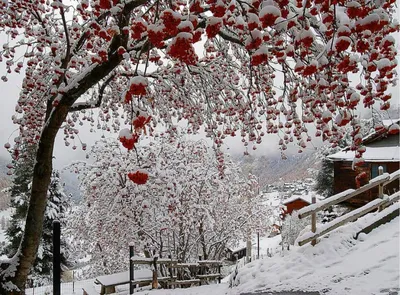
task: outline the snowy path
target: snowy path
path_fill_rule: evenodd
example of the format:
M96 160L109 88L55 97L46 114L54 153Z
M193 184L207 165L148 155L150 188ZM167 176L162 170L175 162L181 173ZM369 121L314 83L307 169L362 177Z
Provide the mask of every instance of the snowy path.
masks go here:
M298 291L296 292L270 292L252 293L243 293L240 295L320 295L320 293L316 292L306 292Z

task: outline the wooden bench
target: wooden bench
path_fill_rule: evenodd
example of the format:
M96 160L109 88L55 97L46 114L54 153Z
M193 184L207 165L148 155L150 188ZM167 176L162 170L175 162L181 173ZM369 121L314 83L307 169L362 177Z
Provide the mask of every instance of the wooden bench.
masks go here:
M127 272L122 272L109 275L100 276L95 279L95 284L101 285L101 290L100 295L116 293L115 287L121 285L130 284L129 271L125 271ZM133 283L137 282L139 285L148 283L146 281L152 281L152 274L151 270L144 269L142 270L135 270L134 275L134 279ZM92 294L87 294L90 295Z
M91 287L87 286L84 288L82 288L83 292L83 295L99 295L98 291L92 286Z

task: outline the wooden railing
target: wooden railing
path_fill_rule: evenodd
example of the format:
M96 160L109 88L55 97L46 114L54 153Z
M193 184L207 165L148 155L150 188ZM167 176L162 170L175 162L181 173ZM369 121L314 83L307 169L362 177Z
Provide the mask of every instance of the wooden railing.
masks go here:
M142 286L151 284L153 288L157 288L158 283L163 283L166 288L187 286L193 285L202 285L202 283L211 280L217 280L220 284L222 277L221 273L222 261L214 260L201 260L199 256L199 261L191 263L181 263L177 260L169 258L148 258L136 256L133 256L133 246L130 246L130 267L129 276L130 294L133 294L133 290L137 285ZM143 264L152 266L153 270L153 276L151 277L136 279L134 272L134 264ZM160 271L166 272L164 277L160 277L156 274ZM186 276L190 272L190 277Z
M357 189L349 189L315 204L315 198L312 204L299 210L298 217L301 219L311 215L312 217L311 232L307 233L301 237L298 243L301 246L310 242L315 245L318 238L347 223L353 221L366 214L378 208L380 211L394 203L400 199L400 192L397 192L389 196L383 194L384 187L394 181L400 178L400 169L390 174L388 173L383 173L383 167L378 167L379 175L375 178L369 181L369 183ZM328 208L333 205L340 203L371 189L378 186L378 198L357 209L350 212L328 223L321 226L317 229L316 220L316 213Z

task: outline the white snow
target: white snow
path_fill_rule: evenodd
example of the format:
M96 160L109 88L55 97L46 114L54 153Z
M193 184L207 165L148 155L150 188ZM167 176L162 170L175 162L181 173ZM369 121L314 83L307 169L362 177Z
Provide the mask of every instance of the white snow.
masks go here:
M141 85L146 86L148 85L148 81L146 77L140 76L136 76L132 78L131 77L130 83L134 85Z
M296 247L284 257L275 256L269 259L260 260L247 265L240 271L237 280L241 284L229 294L237 294L241 292L249 292L257 290L268 289L276 291L298 290L317 291L323 291L323 294L336 295L349 294L353 295L376 294L390 294L389 290L396 291L399 286L399 217L364 236L362 241L355 240L353 236L375 216L371 214L358 220L335 231L329 235L329 239L323 239L315 247L308 245L301 247Z
M367 147L366 151L363 155L363 160L370 162L379 162L383 161L388 162L400 162L400 149L399 145L394 147ZM334 161L341 161L339 160L348 161L353 161L354 157L355 157L355 153L351 151L341 151L332 155L328 156L328 158Z
M259 14L259 18L263 18L267 15L272 15L276 17L280 17L281 15L281 11L276 7L272 5L267 5L263 7Z
M121 129L119 133L119 138L124 138L129 139L133 138L132 134L130 130L131 129L125 128L123 129Z

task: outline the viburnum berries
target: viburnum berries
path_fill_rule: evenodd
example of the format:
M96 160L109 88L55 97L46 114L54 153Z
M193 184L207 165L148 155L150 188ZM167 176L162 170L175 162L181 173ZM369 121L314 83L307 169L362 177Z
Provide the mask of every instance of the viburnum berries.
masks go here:
M138 142L139 137L140 136L135 133L132 134L129 129L125 128L126 129L122 129L119 134L119 139L123 146L129 150L132 150L137 142Z
M131 28L131 34L132 38L136 40L140 40L143 36L143 32L144 34L147 30L147 27L143 19L140 19L133 22Z
M128 173L128 178L135 183L139 185L146 184L148 180L148 174L140 171L138 171L134 172Z
M129 89L125 94L125 103L129 103L132 99L133 94L134 95L144 95L148 94L146 89L148 85L148 83L147 78L146 78L142 76L134 76L130 81L130 85Z
M344 36L340 36L340 37L336 39L335 46L336 51L339 52L345 51L350 45L351 43L351 39L348 37Z
M118 0L99 0L99 5L101 9L110 9L110 8L118 3Z
M219 32L222 26L222 21L220 18L214 17L210 17L208 20L208 22L206 28L206 33L208 37L210 39L215 37Z
M388 134L390 134L394 135L399 133L400 131L400 126L396 123L394 124L393 124L389 127L388 132Z
M263 45L252 55L251 63L253 66L257 66L264 63L268 61L268 49L267 47Z
M194 48L192 44L193 41L193 37L191 33L184 32L180 32L172 41L167 48L167 52L170 56L175 58L189 65L193 65L197 63L198 58L195 52Z
M177 12L175 12L170 9L166 9L160 14L160 18L163 22L165 28L164 32L169 36L175 36L178 31L178 25L180 24L182 16Z
M259 14L259 18L262 23L263 27L266 28L266 27L274 25L277 18L280 17L281 17L281 13L280 9L272 5L265 5L267 6L263 7Z
M150 24L147 28L148 37L150 41L154 46L158 48L162 48L164 45L164 38L166 37L164 32L165 30L165 26L163 25Z
M139 130L144 128L146 124L148 124L150 122L151 118L151 116L146 117L141 115L140 115L135 119L134 119L132 123L135 129L135 130Z

